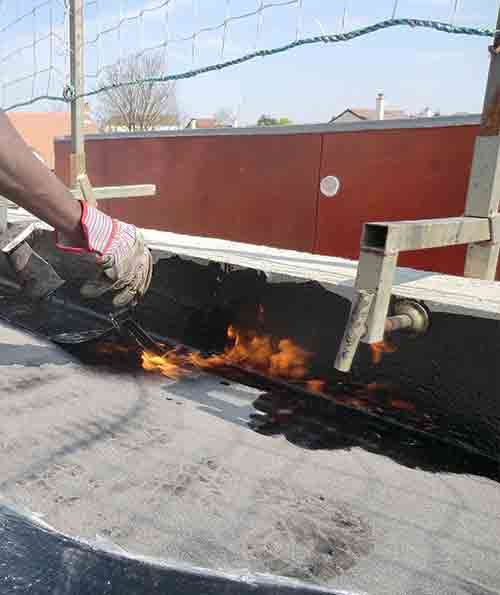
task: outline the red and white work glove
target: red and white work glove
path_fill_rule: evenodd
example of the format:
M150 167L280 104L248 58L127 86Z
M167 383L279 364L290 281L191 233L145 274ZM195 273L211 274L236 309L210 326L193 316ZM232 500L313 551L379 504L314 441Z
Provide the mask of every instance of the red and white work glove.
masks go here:
M81 289L82 296L88 298L97 298L108 292L116 293L113 298L113 305L118 308L137 303L145 294L150 284L152 275L152 255L146 246L142 235L135 226L114 219L104 213L82 201L82 211L81 224L87 245L86 249L68 246L62 243L57 238L57 247L65 251L79 253L92 252L97 256L98 272L96 278L85 283Z

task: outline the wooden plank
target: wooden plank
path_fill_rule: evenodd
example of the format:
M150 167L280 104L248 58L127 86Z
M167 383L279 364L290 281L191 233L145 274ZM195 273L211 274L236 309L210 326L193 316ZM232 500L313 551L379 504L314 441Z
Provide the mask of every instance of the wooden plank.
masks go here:
M71 172L71 186L76 188L78 176L85 173L86 169L84 130L84 123L85 101L83 94L85 90L84 81L84 0L70 0L69 10L70 24L70 65L71 83L76 97L71 101L71 131L72 141Z
M210 260L239 267L251 268L264 271L274 282L311 280L319 282L328 290L352 300L353 290L357 272L358 261L246 244L216 239L189 236L153 230L142 230L149 246L160 258L172 254L200 260ZM441 274L401 267L396 269L396 273L392 295L423 300L431 310L500 320L500 283Z
M82 174L77 177L78 186L81 192L84 199L89 205L93 207L97 207L97 200L92 186L87 175L88 174Z
M142 229L145 239L157 259L175 255L198 261L213 261L238 267L260 270L267 274L271 282L301 282L309 280L316 281L329 290L352 301L358 265L357 261L229 241L217 239L176 234L148 229ZM397 268L392 295L423 300L432 311L459 314L500 321L500 283L491 281L459 277L401 267ZM35 221L35 217L20 209L9 211L9 222ZM39 221L37 228L51 230L50 226Z
M96 200L107 200L115 198L125 198L148 197L156 195L156 186L152 184L145 184L144 185L114 186L93 188L93 190ZM79 189L72 189L71 192L74 198L82 200L83 196L81 190Z
M82 175L86 170L86 156L84 152L77 154L73 152L70 156L70 184L72 188L77 187L78 177Z

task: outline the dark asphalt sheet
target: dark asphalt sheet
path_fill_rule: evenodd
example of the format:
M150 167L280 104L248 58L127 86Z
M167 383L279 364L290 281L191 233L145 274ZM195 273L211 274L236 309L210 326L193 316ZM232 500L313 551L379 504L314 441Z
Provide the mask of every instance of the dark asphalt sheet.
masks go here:
M3 595L11 595L28 592L37 595L144 595L164 594L181 595L243 595L247 594L284 595L333 594L332 590L328 590L277 577L249 575L234 575L197 568L185 564L164 562L129 556L115 548L90 544L64 535L54 530L29 513L22 513L7 505L0 503L0 566L6 570L0 578L0 590Z
M153 586L172 586L170 592L211 592L206 585L218 585L219 592L240 592L235 576L264 571L303 579L326 587L358 593L497 593L500 589L499 559L500 485L470 468L445 471L432 464L432 449L419 449L422 456L405 461L396 443L377 452L368 429L344 418L334 432L315 427L314 420L300 421L269 437L255 432L247 425L256 399L267 401L266 394L208 376L174 383L138 372L124 374L129 362L97 368L75 362L72 356L28 335L3 327L0 333L2 456L0 490L9 500L43 515L42 519L73 539L48 531L4 506L0 513L0 564L6 564L3 593L16 593L29 584L32 593L65 593L61 585L72 586L68 592L154 593ZM132 555L116 555L116 549L174 561L165 565L139 563ZM177 562L228 572L233 578L227 578L175 566ZM75 539L79 535L99 545L90 548ZM195 591L181 590L197 584Z
M134 353L104 355L92 342L68 353L41 339L2 325L0 329L0 449L0 491L8 501L39 514L55 531L48 530L5 505L0 510L0 564L7 568L3 580L13 594L29 585L32 593L66 594L62 587L69 584L73 592L133 593L160 592L210 592L245 592L250 580L240 577L262 573L286 576L328 589L379 594L490 594L500 592L500 488L497 465L490 457L474 456L467 450L413 434L348 410L307 408L292 403L295 414L284 423L251 425L251 416L273 412L282 396L245 383L245 377L224 379L202 374L177 382L141 372ZM36 314L30 301L2 297L0 311L18 325L35 329L41 335L88 328L89 320L83 313L38 304ZM194 330L203 326L206 338L216 336L226 314L213 323L213 309L199 308L213 292L203 283L204 297L176 306L176 335L196 340ZM171 561L167 564L147 563L125 552ZM154 301L139 315L154 322ZM99 545L90 548L76 536ZM275 587L263 578L261 589ZM193 570L192 566L214 569L210 572ZM284 593L294 587L281 584Z

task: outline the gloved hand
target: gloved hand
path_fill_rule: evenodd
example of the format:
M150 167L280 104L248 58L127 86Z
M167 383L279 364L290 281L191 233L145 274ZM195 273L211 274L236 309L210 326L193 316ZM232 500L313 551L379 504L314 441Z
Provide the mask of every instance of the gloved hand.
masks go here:
M152 256L144 241L142 236L135 226L114 219L82 201L82 211L81 224L87 245L86 249L68 246L57 240L56 246L61 250L78 253L87 252L96 254L98 266L98 273L95 279L87 281L81 288L82 296L88 298L97 298L108 292L117 293L113 298L113 305L118 308L137 303L139 299L143 297L150 285L152 273Z

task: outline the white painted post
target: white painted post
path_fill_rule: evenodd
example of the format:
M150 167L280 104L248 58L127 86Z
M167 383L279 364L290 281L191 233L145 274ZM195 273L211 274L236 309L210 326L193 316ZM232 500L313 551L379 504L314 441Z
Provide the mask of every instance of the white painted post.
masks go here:
M70 37L71 67L71 82L75 97L71 104L71 125L72 151L70 159L70 186L75 189L79 187L78 179L86 174L86 163L84 133L85 101L83 95L85 87L84 80L84 0L70 0ZM96 201L91 192L87 192L83 198L95 207Z
M383 93L379 93L377 96L376 103L376 108L377 120L384 120L385 118L385 98Z
M491 59L482 117L480 133L476 141L473 163L469 183L465 213L466 216L490 218L497 215L500 201L500 34L497 34L490 49ZM495 280L500 248L500 243L493 237L489 242L472 244L468 246L465 265L464 276L474 278ZM500 8L499 10L496 30L500 30Z

